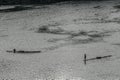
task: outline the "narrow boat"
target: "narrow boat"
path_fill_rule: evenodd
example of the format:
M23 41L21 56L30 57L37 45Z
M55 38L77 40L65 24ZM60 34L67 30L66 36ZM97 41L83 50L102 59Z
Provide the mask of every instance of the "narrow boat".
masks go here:
M41 53L41 51L28 51L20 50L15 52L12 50L8 50L5 52L14 53Z
M99 56L94 58L86 59L86 61L93 60L95 60L105 58L112 57L112 55L109 55L105 56Z

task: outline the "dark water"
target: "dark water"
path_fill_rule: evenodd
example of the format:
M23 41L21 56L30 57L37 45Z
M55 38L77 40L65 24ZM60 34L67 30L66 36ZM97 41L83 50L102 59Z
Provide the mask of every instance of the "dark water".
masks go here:
M84 2L89 1L93 2L96 1L108 1L106 0L0 0L0 5L9 5L22 4L49 4L58 2L69 1L80 1Z

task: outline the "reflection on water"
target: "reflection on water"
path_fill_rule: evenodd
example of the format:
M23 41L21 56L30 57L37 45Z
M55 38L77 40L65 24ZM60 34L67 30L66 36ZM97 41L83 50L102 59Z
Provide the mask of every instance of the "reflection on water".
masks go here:
M71 68L72 67L65 64L61 64L63 65L59 65L52 67L54 66L50 67L51 66L47 67L49 66L45 67L44 68L39 70L39 77L35 79L38 80L86 80L80 77L73 77L74 73L73 69Z
M64 78L58 79L37 79L37 78L34 80L84 80L86 79L78 78L74 78L68 79Z

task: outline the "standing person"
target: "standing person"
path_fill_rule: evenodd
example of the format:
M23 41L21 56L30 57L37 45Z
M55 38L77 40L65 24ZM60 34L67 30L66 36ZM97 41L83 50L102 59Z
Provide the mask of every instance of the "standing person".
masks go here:
M84 64L86 64L86 54L84 54Z
M16 49L13 49L13 53L16 53Z
M86 54L84 54L84 60L86 60Z

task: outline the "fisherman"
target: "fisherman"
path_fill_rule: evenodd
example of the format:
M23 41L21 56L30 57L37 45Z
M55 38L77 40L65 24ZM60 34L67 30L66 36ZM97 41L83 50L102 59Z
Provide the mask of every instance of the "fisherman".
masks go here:
M13 53L16 53L16 49L13 49Z
M86 60L86 54L84 54L84 60Z
M86 64L86 54L84 54L84 64Z

